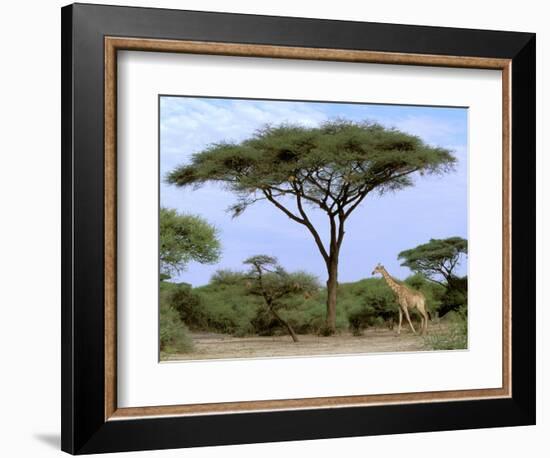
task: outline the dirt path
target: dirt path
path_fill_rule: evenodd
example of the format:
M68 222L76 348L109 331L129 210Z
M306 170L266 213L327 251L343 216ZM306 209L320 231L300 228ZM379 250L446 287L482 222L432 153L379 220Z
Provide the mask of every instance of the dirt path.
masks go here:
M361 336L354 336L350 334L323 337L311 335L299 335L300 342L294 343L289 336L259 337L250 337L238 338L222 334L206 333L191 333L195 348L192 353L163 355L163 360L172 360L244 358L257 358L291 356L346 354L384 352L415 351L426 350L423 338L417 335L413 335L409 330L403 330L400 336L397 336L395 331L387 329L369 329Z

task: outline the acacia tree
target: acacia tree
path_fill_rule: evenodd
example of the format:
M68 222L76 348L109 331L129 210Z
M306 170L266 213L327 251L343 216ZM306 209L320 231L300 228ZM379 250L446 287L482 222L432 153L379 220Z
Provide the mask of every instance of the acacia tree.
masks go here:
M216 143L193 155L190 163L177 167L167 175L167 182L180 186L199 186L208 182L219 182L238 195L238 200L230 209L235 217L239 215L248 207L261 200L267 200L293 221L305 227L313 238L327 268L327 303L326 334L332 334L335 330L339 255L344 238L346 221L369 193L376 191L381 194L411 186L413 182L412 175L418 172L422 175L447 172L453 168L456 160L449 150L427 145L418 137L374 123L336 120L312 128L289 124L265 127L255 132L250 138L238 143ZM327 215L329 231L327 246L323 241L319 229L313 225L308 208L319 209Z
M161 279L169 278L171 274L176 273L184 269L189 262L194 261L205 264L216 262L221 254L221 248L216 229L201 217L193 215L179 213L174 209L160 208L159 246Z
M262 297L266 307L270 314L285 327L292 338L294 342L298 342L298 338L290 323L280 315L279 309L284 307L284 300L293 294L302 293L311 293L318 290L318 284L316 278L304 272L288 273L279 265L276 258L264 255L256 255L247 259L242 263L250 265L250 270L246 278L252 281L248 284L250 293Z
M460 237L452 237L445 239L432 239L427 243L419 245L414 248L400 252L397 258L403 261L401 265L410 268L411 270L422 274L431 280L444 286L451 288L455 286L456 281L455 269L459 264L463 255L467 255L468 249L468 241ZM441 281L442 278L446 284Z

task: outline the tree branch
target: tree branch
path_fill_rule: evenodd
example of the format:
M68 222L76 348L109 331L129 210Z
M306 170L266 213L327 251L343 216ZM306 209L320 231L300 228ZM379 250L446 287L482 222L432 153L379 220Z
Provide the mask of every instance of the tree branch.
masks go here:
M298 208L302 218L297 216L281 204L277 200L273 198L269 190L262 190L267 199L290 218L295 221L307 227L310 232L311 232L325 262L328 262L328 254L317 231L309 219L306 213L303 208L300 195L297 193L292 193L296 196L297 204Z
M428 276L426 277L429 281L433 281L432 282L440 285L446 288L448 285L440 281L434 279Z
M266 196L267 200L274 204L275 206L283 212L290 218L295 221L301 224L305 225L305 221L294 214L281 204L275 199L273 197L270 191L268 190L263 190L264 195Z
M297 191L294 189L294 185L292 183L291 185L291 189L286 189L270 185L270 189L272 189L282 194L286 194L297 195ZM303 198L317 204L318 205L322 208L322 201L320 200L304 194L301 194Z
M344 238L345 232L345 227L344 229L345 219L345 215L342 210L339 214L339 226L338 230L337 245L339 251L340 249Z
M316 243L319 249L324 260L328 264L329 260L329 256L317 231L309 219L303 207L301 199L300 193L296 193L296 200L298 209L303 219L304 223L303 223L309 230L313 236Z
M359 193L359 197L344 213L344 220L348 218L349 216L355 209L364 199L368 193L373 189L369 187L366 187L364 191L360 194Z

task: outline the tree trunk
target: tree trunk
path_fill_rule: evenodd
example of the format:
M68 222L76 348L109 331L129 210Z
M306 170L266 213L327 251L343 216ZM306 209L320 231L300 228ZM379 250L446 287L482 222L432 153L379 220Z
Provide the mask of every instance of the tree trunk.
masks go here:
M293 329L289 323L285 320L282 321L286 327L294 342L298 342L299 340Z
M327 306L326 325L325 334L330 335L334 334L336 330L336 307L337 299L338 277L338 254L331 256L327 266L328 270L328 279L326 283L327 287Z
M297 336L294 331L291 325L285 320L271 307L270 306L270 310L277 320L283 324L287 329L294 342L298 342L299 341Z

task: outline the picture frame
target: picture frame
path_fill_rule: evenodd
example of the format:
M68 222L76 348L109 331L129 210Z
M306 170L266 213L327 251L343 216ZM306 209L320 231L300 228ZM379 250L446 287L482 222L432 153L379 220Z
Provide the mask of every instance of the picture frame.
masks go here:
M75 454L342 437L535 424L535 34L509 32L188 11L78 4L62 8L62 450ZM503 204L502 295L502 384L500 388L277 400L122 408L117 406L117 160L117 53L122 50L320 61L459 68L495 69L502 72L502 200Z

